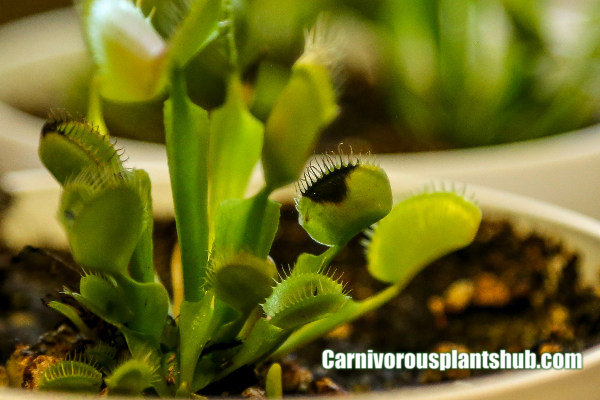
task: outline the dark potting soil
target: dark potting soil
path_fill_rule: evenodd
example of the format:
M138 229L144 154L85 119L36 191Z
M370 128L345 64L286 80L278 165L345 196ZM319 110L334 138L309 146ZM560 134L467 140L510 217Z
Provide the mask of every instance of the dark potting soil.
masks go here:
M345 148L350 146L355 153L404 153L443 150L457 148L456 144L446 142L429 137L425 138L403 132L398 129L398 121L394 121L387 109L384 89L375 87L360 77L349 76L341 95L339 102L341 113L321 136L316 150L317 154L338 150L339 143L343 143Z
M325 371L321 366L321 353L325 348L338 352L362 352L371 349L377 352L415 352L446 351L455 348L461 351L533 350L538 352L559 351L580 351L600 342L600 298L595 288L578 285L579 257L551 238L534 233L518 234L509 222L485 220L473 245L438 260L415 277L403 293L387 305L355 322L340 327L326 337L302 348L282 362L285 390L289 393L339 393L345 391L367 391L422 384L481 375L483 371L429 371L377 370ZM69 267L71 261L62 262L49 252L28 248L15 258L0 247L0 288L1 308L0 326L11 327L0 331L0 343L8 343L0 354L4 363L17 338L21 343L33 343L35 337L46 331L59 328L44 335L34 346L20 347L16 353L28 374L24 386L31 385L36 365L41 365L57 352L76 352L86 345L68 324L59 326L60 317L45 307L40 298L54 297L64 283L76 289L77 273ZM283 206L281 223L271 255L279 266L292 265L300 252L320 253L324 248L311 240L297 223L297 215L292 206ZM334 265L348 283L353 297L362 300L386 286L370 277L364 266L364 250L358 237L335 260ZM227 381L212 386L204 393L211 395L229 394L259 397L263 394L260 385L267 367L263 366L254 371L245 368ZM170 281L168 266L175 239L174 223L156 223L155 233L157 269L167 286ZM106 340L116 345L120 339L113 329L90 317L89 324L102 332ZM21 312L26 314L20 330L11 315Z

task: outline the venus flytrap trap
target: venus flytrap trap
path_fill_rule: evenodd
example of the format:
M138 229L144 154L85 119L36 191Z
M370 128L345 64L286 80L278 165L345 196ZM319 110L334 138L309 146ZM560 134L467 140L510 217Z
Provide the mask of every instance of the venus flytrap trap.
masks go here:
M155 368L149 360L145 359L138 359L132 358L115 368L107 378L106 376L105 383L109 391L114 394L132 395L136 395L153 386L155 380L159 377Z
M339 162L331 158L325 158L323 165L315 167L311 165L300 182L300 198L295 202L300 215L299 222L315 241L330 246L342 246L367 227L376 222L388 214L392 206L392 196L389 181L384 171L375 165L362 163L358 160L344 160L340 157ZM363 213L355 213L356 209L364 209Z
M50 391L57 390L73 392L98 392L102 384L102 374L96 368L84 362L71 360L60 362L46 369L40 379L39 386L40 390L45 391Z
M268 188L274 189L296 181L315 146L320 131L335 119L339 111L335 97L335 88L332 84L332 76L336 66L331 64L331 59L335 57L335 48L324 40L332 40L327 34L327 29L322 19L307 35L305 52L293 66L289 81L276 101L266 122L262 163ZM288 140L293 137L294 141Z
M252 116L243 100L241 80L237 69L232 23L224 31L217 28L219 1L168 1L179 12L168 17L157 4L154 17L161 21L159 31L167 45L164 76L166 143L184 283L179 315L170 315L171 299L153 271L151 182L145 171L127 168L106 133L89 123L63 114L49 120L42 130L39 150L42 161L63 187L58 218L66 231L74 258L84 271L78 292L64 289L81 307L117 328L126 341L128 358L118 359L122 351L102 342L73 306L57 302L50 304L94 342L77 361L63 361L47 370L41 389L96 392L105 387L111 393L188 397L241 368L280 355L374 309L397 295L411 278L431 260L471 243L482 217L477 206L457 193L422 193L392 206L392 191L385 171L358 156L330 155L309 165L298 184L299 222L313 239L329 248L320 255L302 254L288 271L280 274L269 254L278 227L280 204L269 198L273 191L299 179L320 133L337 115L333 65L326 53L333 50L321 25L310 36L305 54L296 62L287 83L264 124ZM219 109L207 111L190 101L182 68L187 60L215 35L228 35L230 67L227 99ZM373 226L368 250L369 270L374 277L391 285L373 297L359 302L352 300L340 276L330 272L333 259L353 237ZM88 33L104 30L101 16L124 12L142 18L142 9L124 0L99 0L86 3L83 12ZM113 43L117 36L90 35L101 43L89 47L100 64L108 62L110 74L119 75L124 66L115 67L118 59L104 60L105 48L136 48L126 43ZM265 174L265 184L253 197L243 197L254 165L261 161ZM269 370L267 390L271 398L281 397L281 369L275 366ZM138 96L138 83L130 72L117 78L135 80L119 87L122 101ZM123 36L124 41L139 40L136 35ZM207 23L201 28L196 26L199 20ZM152 28L146 19L143 30Z

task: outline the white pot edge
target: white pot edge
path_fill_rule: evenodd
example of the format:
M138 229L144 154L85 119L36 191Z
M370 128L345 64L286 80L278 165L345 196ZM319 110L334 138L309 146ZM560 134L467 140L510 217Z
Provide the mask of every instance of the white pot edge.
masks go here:
M570 399L586 399L600 387L600 383L591 377L600 374L600 345L584 352L584 369L580 371L520 371L415 389L403 389L355 397L368 397L426 399L510 399L517 395L522 400L540 398L542 393L546 400L564 398L567 394ZM543 231L561 229L561 236L568 246L579 249L583 254L582 264L589 279L597 277L597 272L600 265L600 222L580 214L532 199L491 189L468 185L467 192L473 194L486 213L497 215L517 214L516 225ZM59 191L58 186L43 169L8 173L1 182L15 198L15 203L6 216L14 222L2 226L4 235L9 230L23 230L22 221L44 215L46 219L37 224L38 229L47 229L48 224L53 224L60 230L54 218ZM171 215L172 204L168 176L161 164L150 163L139 166L148 170L153 182L153 194L158 214L164 217ZM397 198L430 184L432 180L391 172L390 177ZM289 199L294 189L287 188L275 194L276 199ZM252 186L257 187L261 176L255 174ZM21 398L19 392L14 392L15 398Z

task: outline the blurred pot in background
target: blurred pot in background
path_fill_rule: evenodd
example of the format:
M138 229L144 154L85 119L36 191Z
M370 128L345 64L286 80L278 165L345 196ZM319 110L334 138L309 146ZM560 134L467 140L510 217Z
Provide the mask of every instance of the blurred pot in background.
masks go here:
M546 136L578 129L597 122L600 99L600 7L594 3L560 3L543 0L512 1L430 0L387 1L385 8L385 17L390 37L386 39L391 110L399 116L402 131L420 141L432 140L442 142L451 147L468 147L512 142Z

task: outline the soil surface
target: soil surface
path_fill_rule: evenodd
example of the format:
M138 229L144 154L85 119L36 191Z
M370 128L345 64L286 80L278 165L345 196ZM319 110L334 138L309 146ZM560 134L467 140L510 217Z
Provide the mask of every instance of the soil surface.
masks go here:
M518 351L529 349L539 352L579 351L600 342L600 297L594 287L581 287L578 283L579 258L554 240L535 234L519 235L507 221L485 220L473 245L438 260L418 274L401 295L385 306L354 323L340 327L326 337L304 347L283 361L284 387L288 393L316 393L320 394L378 390L407 385L416 385L480 375L482 371L369 371L325 371L320 367L322 349L343 352L361 352L371 349L377 352L411 352L446 351L455 348L461 351L499 350ZM42 250L27 248L16 257L0 246L0 358L5 361L17 342L30 343L45 331L59 329L44 335L33 347L19 347L18 356L31 369L40 355L54 354L53 348L76 351L86 345L55 313L47 309L41 299L55 297L63 284L76 288L78 275L66 254L57 255ZM312 241L297 223L297 215L292 206L283 206L281 223L271 255L279 266L292 265L300 252L320 253L324 248ZM358 237L332 263L348 282L353 298L364 299L386 286L370 277L364 266L364 250ZM247 397L260 397L264 394L260 386L266 366L256 370L242 370L228 381L208 388L207 394L242 394ZM160 222L155 229L157 267L165 283L170 282L168 267L175 238L173 222ZM112 329L98 325L113 344L120 340Z

